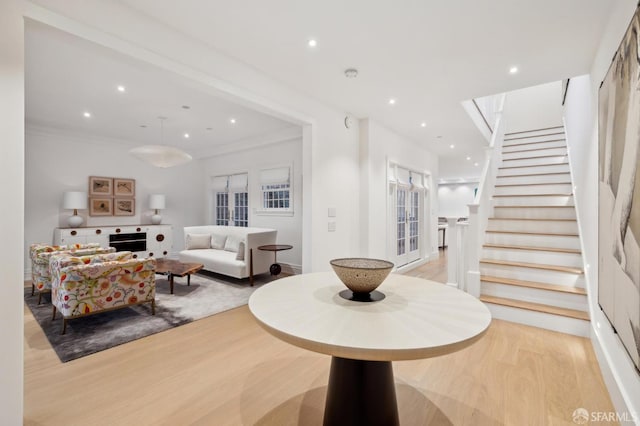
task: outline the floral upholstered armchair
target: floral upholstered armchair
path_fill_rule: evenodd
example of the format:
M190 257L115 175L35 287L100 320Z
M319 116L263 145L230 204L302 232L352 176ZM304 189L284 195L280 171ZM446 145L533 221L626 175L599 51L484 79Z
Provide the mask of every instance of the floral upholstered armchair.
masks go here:
M133 259L130 252L114 253L81 257L65 255L55 255L51 258L53 319L55 319L56 312L60 311L63 317L62 334L66 332L67 320L78 317L149 302L155 316L155 276L156 262L155 258L139 259Z
M32 262L32 296L37 289L38 293L38 304L40 304L42 299L42 294L47 293L51 291L50 258L53 254L72 253L78 256L95 254L112 253L117 249L110 247L102 249L98 243L90 243L88 244L82 244L55 246L36 244L30 246L30 255Z

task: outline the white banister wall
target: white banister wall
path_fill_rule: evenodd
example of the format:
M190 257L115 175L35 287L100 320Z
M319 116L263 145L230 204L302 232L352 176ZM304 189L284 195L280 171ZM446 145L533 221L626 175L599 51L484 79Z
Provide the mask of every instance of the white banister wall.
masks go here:
M493 203L492 198L499 165L501 160L502 145L504 140L505 126L503 114L506 94L502 94L495 115L496 119L489 147L486 148L485 155L486 156L479 186L473 203L469 205L469 223L463 253L455 260L462 263L466 269L465 290L476 297L480 297L480 276L479 259L489 218L493 211Z
M447 285L455 287L458 287L458 267L460 254L458 236L457 217L447 217L447 232L448 236L447 259L448 262L447 267Z

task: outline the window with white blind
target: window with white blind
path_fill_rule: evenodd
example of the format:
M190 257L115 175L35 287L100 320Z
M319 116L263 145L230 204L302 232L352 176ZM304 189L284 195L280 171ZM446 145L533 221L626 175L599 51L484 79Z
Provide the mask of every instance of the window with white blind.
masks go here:
M293 213L293 195L291 181L291 167L282 167L260 170L261 202L261 206L257 213L261 214L283 214L287 215Z
M249 223L248 188L248 177L247 173L219 176L212 177L212 181L213 221L216 225L229 226L238 226L247 227Z

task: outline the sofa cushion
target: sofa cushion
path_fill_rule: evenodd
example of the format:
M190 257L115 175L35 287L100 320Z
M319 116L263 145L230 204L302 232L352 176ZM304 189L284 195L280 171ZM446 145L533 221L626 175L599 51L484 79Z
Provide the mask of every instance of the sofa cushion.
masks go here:
M211 234L211 248L216 249L220 249L220 250L224 249L227 238L227 235L221 233L217 233L215 232Z
M239 237L233 235L229 235L226 240L224 248L225 252L226 251L237 253L238 251L241 240Z
M201 249L207 249L211 247L211 234L187 234L186 239L186 250Z
M236 256L236 260L244 260L245 248L245 243L241 241L238 246L238 248Z

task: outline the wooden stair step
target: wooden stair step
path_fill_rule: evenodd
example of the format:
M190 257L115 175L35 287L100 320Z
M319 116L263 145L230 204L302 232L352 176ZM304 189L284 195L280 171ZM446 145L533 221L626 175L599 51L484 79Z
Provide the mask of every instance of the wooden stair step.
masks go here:
M552 193L554 194L548 193L550 194L511 194L497 195L493 195L493 197L535 197L554 196L573 196L573 193Z
M536 235L549 236L554 236L573 237L577 237L580 235L573 233L552 233L538 232L516 231L491 230L486 230L487 233L510 234Z
M570 174L570 172L551 172L549 173L537 173L531 174L511 175L498 175L497 178L518 177L529 177L538 176L553 175L557 175ZM552 184L554 183L549 183Z
M506 218L490 217L489 220L503 220L524 221L550 221L571 222L577 222L577 220L575 219L569 219L561 218L557 219L541 218L510 218L508 217Z
M576 206L572 205L564 205L560 206L546 205L498 205L493 207L496 208L573 208Z
M497 187L505 187L524 186L530 186L551 185L558 185L571 184L571 182L543 182L541 183L529 183L509 184L498 184L494 186Z
M545 167L554 166L567 165L570 163L566 162L561 162L563 163L542 164L531 165L519 166L515 166L499 167L499 169L511 169L518 168L537 167Z
M560 248L552 247L541 247L527 246L513 245L495 244L487 243L482 246L486 248L509 249L517 250L540 251L576 254L581 254L581 251L578 249Z
M497 265L508 266L522 267L527 268L538 269L569 273L580 275L583 274L583 270L579 268L554 265L541 264L521 262L510 261L493 259L481 259L480 263Z
M520 134L536 132L540 132L542 131L560 129L564 127L562 126L554 126L552 127L542 128L515 132L505 133L505 136Z
M567 157L567 154L558 154L556 155L548 155L536 156L517 158L503 159L502 162L508 161L512 161L525 160L543 158L563 157Z
M586 321L589 321L589 316L587 312L564 308L542 304L511 299L485 295L481 294L479 299L484 302L499 305L546 313L556 315L573 318Z
M529 281L498 277L481 275L481 281L523 287L559 292L581 295L587 295L586 290L583 288L566 286L544 283Z
M542 148L533 148L520 150L508 151L503 151L503 154L521 153L526 152L541 151L553 149L562 149L566 147L567 146L556 146L558 147Z
M565 141L567 139L563 138L558 138L560 139L554 139L538 141L519 143L507 144L503 144L503 148L505 147L522 146L535 144L553 142ZM514 139L505 140L505 142L507 142Z
M504 141L527 139L541 137L551 136L564 135L564 131L560 132L556 132L548 133L540 135L519 136L517 137L505 138Z

